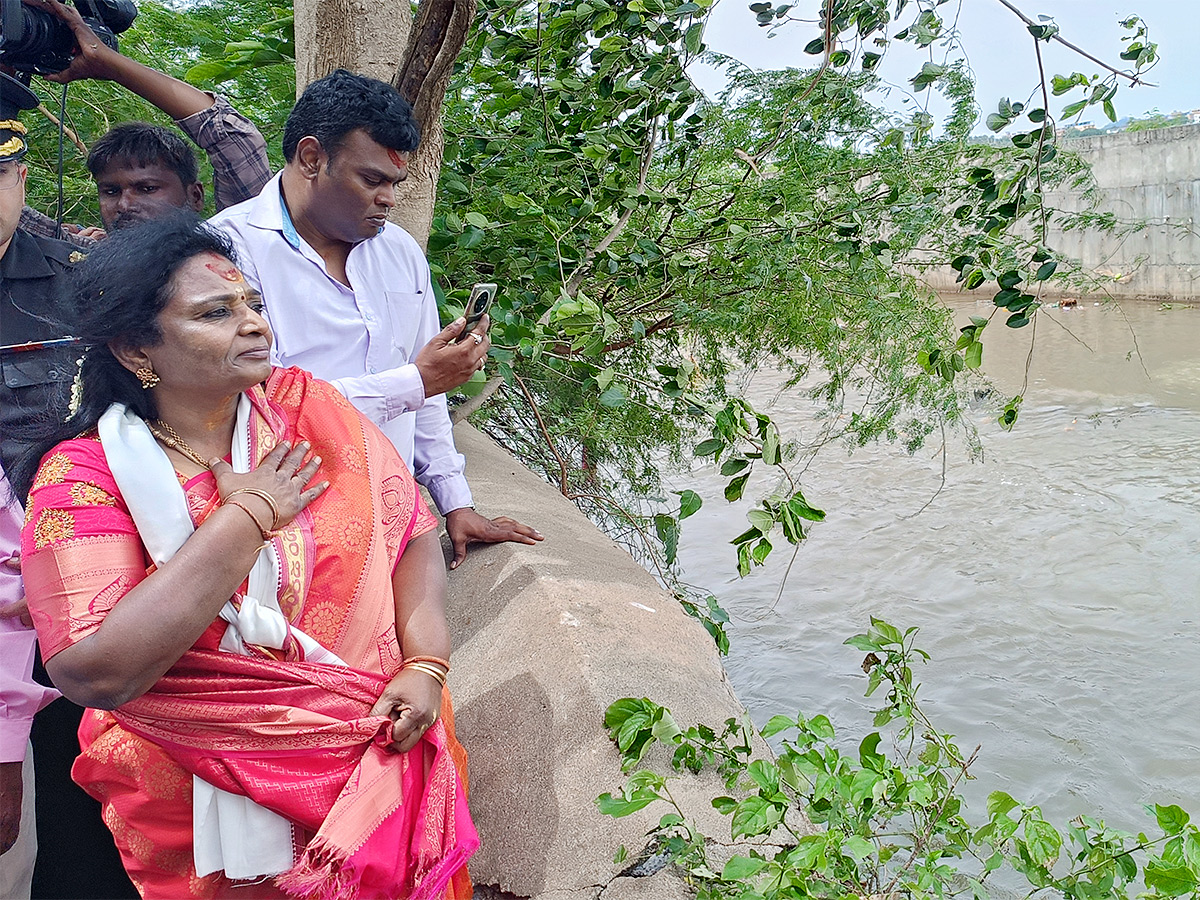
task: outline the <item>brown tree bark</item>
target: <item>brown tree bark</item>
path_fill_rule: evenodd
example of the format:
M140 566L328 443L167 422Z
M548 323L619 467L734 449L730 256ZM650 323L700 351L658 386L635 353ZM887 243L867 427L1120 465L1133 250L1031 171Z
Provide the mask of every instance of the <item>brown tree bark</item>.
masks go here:
M441 113L445 92L457 57L465 42L476 9L476 0L422 0L414 20L408 0L295 0L297 92L301 92L306 84L340 67L393 83L412 104L422 130L422 142L409 164L409 178L398 192L398 203L391 217L425 247L428 240L444 145Z

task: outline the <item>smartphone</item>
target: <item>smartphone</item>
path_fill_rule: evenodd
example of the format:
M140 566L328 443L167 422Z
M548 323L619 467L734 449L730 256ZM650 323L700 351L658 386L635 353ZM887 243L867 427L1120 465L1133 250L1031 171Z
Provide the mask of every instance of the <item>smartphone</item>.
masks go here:
M489 309L497 291L497 285L493 283L477 283L473 287L465 309L466 323L456 342L462 342L472 332Z

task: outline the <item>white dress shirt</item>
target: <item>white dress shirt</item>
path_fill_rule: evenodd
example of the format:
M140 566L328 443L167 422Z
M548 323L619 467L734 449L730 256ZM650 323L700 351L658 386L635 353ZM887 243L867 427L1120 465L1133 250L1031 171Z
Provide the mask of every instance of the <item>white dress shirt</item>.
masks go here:
M420 374L411 360L441 329L428 264L417 243L401 228L389 222L380 233L353 246L345 265L350 288L330 276L320 255L297 233L284 206L278 173L256 197L220 212L209 221L233 237L244 277L262 293L275 340L274 353L277 364L302 368L331 383L386 434L443 514L473 504L465 476L465 459L455 448L445 395L426 398Z

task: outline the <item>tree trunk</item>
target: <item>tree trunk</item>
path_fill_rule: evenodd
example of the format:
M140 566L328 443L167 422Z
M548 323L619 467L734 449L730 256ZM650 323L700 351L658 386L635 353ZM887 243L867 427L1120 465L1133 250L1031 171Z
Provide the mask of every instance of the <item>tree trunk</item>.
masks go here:
M405 0L295 0L297 94L310 82L340 67L393 83L412 104L422 131L422 143L410 161L408 180L398 192L398 202L391 219L409 231L424 249L428 240L444 145L441 115L444 96L455 61L464 44L474 15L477 0L422 0L414 23L410 4Z

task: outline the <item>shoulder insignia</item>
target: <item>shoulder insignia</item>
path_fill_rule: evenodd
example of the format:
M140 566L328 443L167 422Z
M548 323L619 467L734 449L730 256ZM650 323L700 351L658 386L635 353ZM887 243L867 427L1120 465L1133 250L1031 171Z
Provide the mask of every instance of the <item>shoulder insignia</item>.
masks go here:
M87 258L88 254L79 250L75 250L70 253L68 259L68 263L75 264L81 262Z

